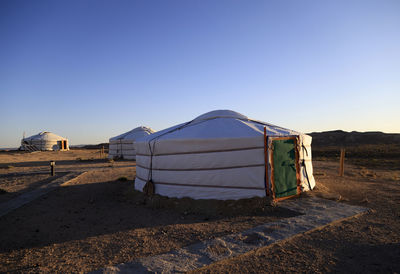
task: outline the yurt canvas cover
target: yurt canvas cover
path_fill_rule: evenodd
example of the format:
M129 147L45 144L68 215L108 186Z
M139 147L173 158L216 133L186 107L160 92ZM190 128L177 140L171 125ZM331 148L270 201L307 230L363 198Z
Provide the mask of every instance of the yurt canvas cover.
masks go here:
M113 158L118 157L126 159L136 159L136 152L134 146L135 140L142 138L151 134L155 132L154 130L148 127L141 126L133 129L133 130L127 132L117 136L109 139L109 152L108 157Z
M191 121L163 130L141 139L135 143L136 153L136 170L135 189L142 191L148 181L153 183L146 186L145 190L154 186L154 193L171 197L190 197L196 199L218 199L222 200L269 196L275 199L282 199L311 189L316 185L312 173L311 150L311 136L263 122L252 120L241 114L228 110L219 110L204 114Z
M40 132L39 134L28 137L21 140L21 149L31 151L40 150L44 151L49 150L69 150L69 144L68 139L65 138L57 135L53 133L44 131L45 132Z

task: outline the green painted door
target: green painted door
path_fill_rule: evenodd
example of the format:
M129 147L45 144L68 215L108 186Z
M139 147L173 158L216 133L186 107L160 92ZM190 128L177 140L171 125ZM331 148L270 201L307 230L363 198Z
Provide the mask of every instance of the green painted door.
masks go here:
M297 194L297 184L295 156L295 143L294 139L285 139L283 140L273 140L273 162L274 168L273 172L274 178L274 187L275 197L278 198L295 195Z

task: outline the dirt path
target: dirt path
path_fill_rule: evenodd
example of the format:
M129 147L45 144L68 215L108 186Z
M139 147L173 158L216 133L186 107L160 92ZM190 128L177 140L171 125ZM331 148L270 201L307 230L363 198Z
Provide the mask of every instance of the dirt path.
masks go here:
M49 164L51 160L56 162L56 172L81 171L85 171L90 169L114 167L128 167L136 164L134 161L122 160L114 161L100 156L99 151L97 150L71 150L69 151L45 151L29 153L23 152L11 152L13 153L0 152L0 177L12 173L16 174L49 172L50 169Z

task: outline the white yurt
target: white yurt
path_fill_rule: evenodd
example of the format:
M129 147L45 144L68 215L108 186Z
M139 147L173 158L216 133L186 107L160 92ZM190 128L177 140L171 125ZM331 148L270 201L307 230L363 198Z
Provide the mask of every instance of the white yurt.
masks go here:
M215 110L202 115L189 122L177 125L143 138L135 143L136 153L136 170L135 189L149 193L154 193L170 197L190 197L196 199L218 199L222 200L269 196L275 200L283 199L297 195L301 192L313 189L315 185L313 174L311 158L311 137L304 134L267 123L251 119L239 113L229 110Z
M129 159L136 159L136 152L134 146L135 140L145 137L155 132L153 129L144 126L140 126L120 135L113 137L109 139L109 150L108 157L112 159L116 157L120 158Z
M69 143L68 139L47 131L43 131L36 135L24 138L21 141L21 145L20 149L30 151L61 150L69 150Z

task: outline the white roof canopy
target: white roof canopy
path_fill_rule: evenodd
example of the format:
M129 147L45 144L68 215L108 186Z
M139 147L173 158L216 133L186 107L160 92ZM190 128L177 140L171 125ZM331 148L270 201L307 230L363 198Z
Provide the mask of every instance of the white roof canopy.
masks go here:
M149 127L141 126L139 127L137 127L129 131L114 137L110 138L110 141L123 140L135 140L149 135L155 132L154 130Z
M51 141L64 140L68 140L65 138L50 132L44 131L38 134L28 137L24 138L23 141L41 140Z
M180 124L155 133L150 136L144 137L141 141L150 141L154 139L161 140L184 139L204 139L227 138L235 138L256 137L264 135L264 127L266 127L268 137L269 136L301 135L301 133L264 122L253 120L239 113L229 110L215 110L201 115L189 122Z

